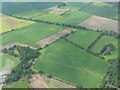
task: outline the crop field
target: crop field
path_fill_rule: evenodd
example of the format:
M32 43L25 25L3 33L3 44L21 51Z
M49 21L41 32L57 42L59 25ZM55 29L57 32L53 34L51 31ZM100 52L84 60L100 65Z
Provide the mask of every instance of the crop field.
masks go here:
M27 25L29 25L35 22L30 21L17 19L13 17L6 15L2 14L2 27L0 31L0 33L6 32L11 30L14 29L23 27Z
M0 53L1 54L0 57L0 63L1 61L0 68L0 72L5 71L9 72L9 71L15 67L15 66L19 64L20 60L17 58L10 56L9 55Z
M105 73L108 67L108 66L107 62L92 55L83 50L80 49L67 42L63 40L59 40L61 41L56 42L42 50L41 51L41 55L34 65L34 69L39 71L43 70L46 73L54 76L58 78L66 81L76 85L78 86L87 87L97 87L97 85L101 82L102 78L102 77ZM86 57L83 56L85 55ZM101 66L102 64L102 68ZM89 78L90 77L92 78Z
M44 38L49 37L47 36L51 36L51 35L63 30L64 28L65 30L65 27L61 27L59 26L46 24L40 23L34 23L34 24L21 28L17 30L6 33L7 34L0 35L0 39L1 38L3 39L2 43L1 40L0 42L2 45L6 45L13 42L18 42L22 44L29 45L35 47L40 45L34 44Z
M119 33L118 30L118 25L119 21L114 20L110 19L97 16L95 16L93 15L92 17L86 20L81 23L80 22L80 26L86 27L86 28L94 30L102 30L113 31L117 33ZM96 21L97 21L97 22L96 23Z
M100 16L108 18L112 18L113 19L118 13L118 7L117 6L115 7L116 6L111 6L107 4L103 3L97 3L99 2L95 3L94 3L88 6L81 10L81 11L89 13Z
M77 25L87 19L91 17L92 15L87 13L76 11L69 11L64 14L60 16L60 15L55 14L51 13L40 16L34 17L34 19L41 20L45 20L53 22L63 23L68 24Z
M67 39L80 46L84 48L86 47L98 37L101 33L99 32L95 32L87 30L77 30L76 32L68 36Z
M96 43L96 44L93 45L90 50L93 52L98 53L99 53L102 48L107 44L113 44L113 45L115 48L110 55L105 56L106 60L111 59L117 59L118 57L118 44L119 46L118 41L120 44L120 40L119 42L118 39L116 39L113 37L108 36L104 36L100 38Z
M21 2L14 2L12 3L8 2L6 3L2 3L2 7L3 11L2 9L3 13L11 15L24 16L28 17L32 17L38 15L42 14L41 13L41 10L45 10L44 9L52 7L56 5L57 3L56 1L55 3L49 2L50 3L42 2L27 2L29 3Z

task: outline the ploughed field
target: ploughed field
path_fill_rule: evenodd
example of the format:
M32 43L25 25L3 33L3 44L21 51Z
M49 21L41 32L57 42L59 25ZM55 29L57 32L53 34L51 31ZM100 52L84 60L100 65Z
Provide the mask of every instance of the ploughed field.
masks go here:
M108 63L106 61L92 55L81 49L77 47L76 47L68 42L67 42L64 40L60 40L56 42L55 42L49 46L40 51L41 52L41 56L39 58L36 62L34 66L34 69L38 71L43 71L48 74L52 75L52 76L60 79L65 81L77 86L88 87L88 88L93 87L97 87L102 81L102 79L106 72L108 67Z

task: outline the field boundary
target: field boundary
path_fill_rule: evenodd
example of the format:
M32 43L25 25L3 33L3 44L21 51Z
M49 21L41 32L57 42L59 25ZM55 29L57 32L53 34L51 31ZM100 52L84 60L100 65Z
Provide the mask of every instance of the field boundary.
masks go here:
M22 46L29 47L33 49L37 49L37 48L30 46L17 42L15 42L2 46L0 46L0 50L7 48L13 47L14 45L18 45Z

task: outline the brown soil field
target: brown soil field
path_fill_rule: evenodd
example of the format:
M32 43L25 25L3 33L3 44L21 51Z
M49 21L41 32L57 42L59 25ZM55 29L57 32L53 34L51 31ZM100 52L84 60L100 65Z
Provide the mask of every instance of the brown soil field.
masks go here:
M94 30L102 30L113 31L117 33L118 33L118 21L106 18L98 16L93 15L93 16L86 20L81 23L80 22L80 26L86 27L86 28Z
M71 33L71 30L66 30L68 29L64 30L60 32L58 32L58 33L46 38L41 40L38 42L36 43L38 44L42 47L40 48L44 48L45 46L50 44L59 39L61 38L59 37L62 37Z
M34 76L33 74L31 79L29 79L30 85L30 87L35 88L47 88L47 86L42 77L38 74L34 74Z

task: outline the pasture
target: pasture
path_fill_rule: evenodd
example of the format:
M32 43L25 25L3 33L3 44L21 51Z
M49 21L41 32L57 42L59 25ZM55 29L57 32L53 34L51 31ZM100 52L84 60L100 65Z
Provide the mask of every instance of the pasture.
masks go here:
M3 46L9 44L9 43L18 42L22 44L29 45L34 47L38 47L40 46L35 43L39 41L40 41L40 40L45 38L51 36L51 35L63 30L64 29L66 29L66 27L64 27L53 25L46 24L40 23L34 23L34 24L23 27L18 29L14 31L9 32L2 35L0 35L0 38L2 38L2 42L1 40L0 42L2 45Z
M108 5L110 4L103 3L99 2L101 3L98 2L94 3L96 2L93 3L81 10L82 12L91 13L91 14L99 16L113 19L118 13L118 8L116 5L116 7Z
M86 47L98 37L101 33L100 32L96 32L88 30L77 30L76 32L68 36L67 39L72 42L84 48Z
M118 25L119 21L110 19L97 16L93 15L93 16L86 20L81 23L80 22L80 26L86 27L86 28L94 30L105 30L112 31L118 33L119 33L118 30Z
M30 21L17 19L13 17L3 14L2 15L2 20L1 18L2 22L2 28L0 28L1 29L0 32L1 33L9 31L13 29L20 28L31 24L35 22Z
M95 53L99 53L100 51L105 45L109 44L113 44L113 45L115 48L110 55L105 56L105 58L106 60L111 59L117 59L118 57L118 44L119 46L118 42L119 44L120 42L119 40L114 38L115 37L107 36L103 36L90 48L90 52L91 51Z
M69 43L64 40L60 40L56 42L47 47L40 51L41 52L41 56L39 58L36 62L33 68L36 70L41 71L43 71L48 74L53 76L54 77L59 78L59 79L77 86L82 87L80 86L88 88L94 87L98 87L98 85L101 81L104 74L105 74L108 67L108 63L106 61L92 55L81 49L76 47Z
M3 71L8 72L12 70L10 69L12 69L17 65L19 64L20 60L19 59L12 56L6 54L0 53L0 63L1 61L0 68L0 72L5 72Z

